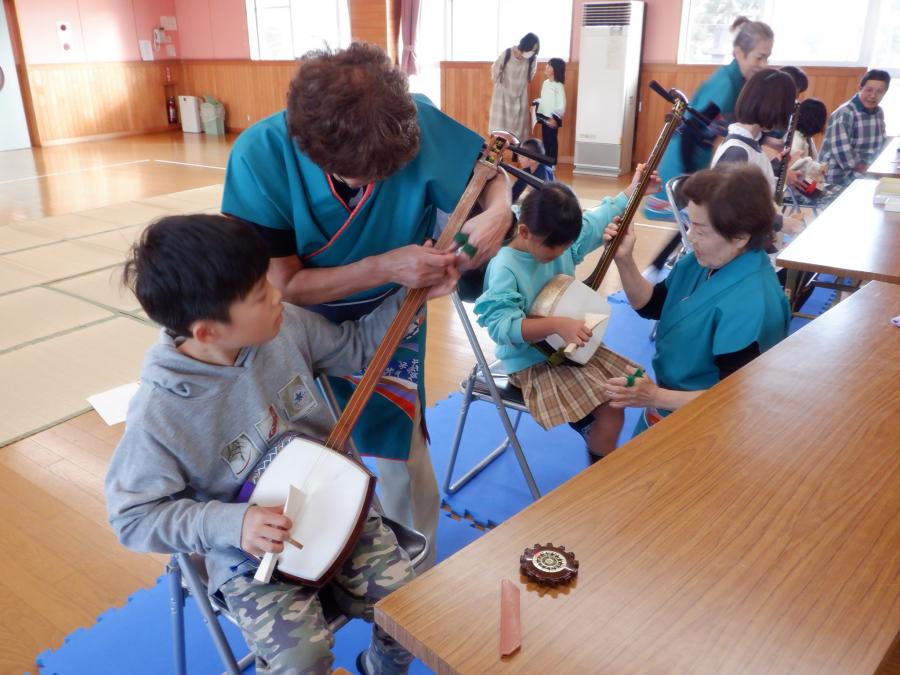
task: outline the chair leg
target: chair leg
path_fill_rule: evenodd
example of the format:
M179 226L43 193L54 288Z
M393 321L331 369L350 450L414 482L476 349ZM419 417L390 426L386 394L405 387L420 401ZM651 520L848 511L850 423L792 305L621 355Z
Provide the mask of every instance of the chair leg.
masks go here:
M175 675L187 675L185 649L185 636L183 611L184 607L184 590L182 586L182 576L180 567L176 556L173 556L166 568L170 594L170 610L172 618L172 638Z
M478 370L477 364L473 369L467 381L466 387L451 446L450 455L443 486L443 491L447 494L453 494L461 488L464 482L451 483L465 424L472 399L472 394Z
M516 431L507 414L506 407L490 373L490 367L478 341L458 294L454 292L451 297L476 358L477 366L484 375L485 382L489 390L496 409L503 425L533 499L538 500L541 495L516 435ZM479 464L479 471L501 454L496 450L486 457L487 462L483 461Z
M196 601L220 657L228 675L241 675L241 669L238 665L220 625L215 611L212 606L207 595L207 589L200 579L194 567L187 554L176 554L178 565L190 591Z

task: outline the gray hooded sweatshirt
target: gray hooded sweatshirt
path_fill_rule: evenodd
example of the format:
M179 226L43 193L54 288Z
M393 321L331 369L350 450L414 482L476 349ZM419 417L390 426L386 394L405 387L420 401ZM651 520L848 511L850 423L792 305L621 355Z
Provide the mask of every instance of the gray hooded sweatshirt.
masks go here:
M159 341L146 353L139 390L129 405L125 432L114 453L105 482L109 521L121 542L133 550L151 552L195 552L205 554L212 594L231 577L254 571L258 563L240 548L241 528L248 504L237 500L248 493L247 479L274 439L286 431L296 431L313 438L325 439L334 425L331 415L313 379L318 374L346 375L363 368L370 360L406 294L402 289L361 320L334 325L318 315L285 303L280 334L262 346L243 348L232 367L201 362L178 351L173 336L163 329Z

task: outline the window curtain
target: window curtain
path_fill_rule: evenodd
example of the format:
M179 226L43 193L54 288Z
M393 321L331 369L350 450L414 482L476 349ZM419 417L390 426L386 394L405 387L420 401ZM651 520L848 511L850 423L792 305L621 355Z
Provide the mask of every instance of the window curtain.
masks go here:
M418 66L416 52L416 42L417 38L420 0L401 0L401 9L400 18L403 47L400 63L401 70L408 75L414 75L418 73Z

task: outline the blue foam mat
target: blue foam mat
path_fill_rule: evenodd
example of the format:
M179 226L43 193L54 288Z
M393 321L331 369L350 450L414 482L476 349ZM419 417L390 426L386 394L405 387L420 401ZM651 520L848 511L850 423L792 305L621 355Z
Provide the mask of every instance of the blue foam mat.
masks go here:
M100 616L94 626L72 632L58 649L45 651L37 657L41 675L159 675L173 672L171 624L167 579L163 575L152 588L137 591L123 607L111 609ZM223 672L223 668L193 598L188 598L185 608L185 625L188 672L192 674L215 674ZM359 619L350 622L336 633L335 664L355 673L355 661L357 654L368 646L371 636L371 625ZM438 560L443 560L479 537L482 533L465 520L459 521L444 512L439 522L437 549ZM226 620L219 619L237 659L247 653L248 649L238 628ZM415 675L423 675L433 672L419 661L415 661L409 672ZM244 673L256 673L252 664Z
M816 316L820 315L831 307L837 295L837 291L825 288L816 287L812 292L803 305L800 310L802 313ZM812 320L798 317L793 317L790 323L789 330L789 334L792 334L804 326ZM831 275L820 275L819 280L826 282L835 282L835 277Z

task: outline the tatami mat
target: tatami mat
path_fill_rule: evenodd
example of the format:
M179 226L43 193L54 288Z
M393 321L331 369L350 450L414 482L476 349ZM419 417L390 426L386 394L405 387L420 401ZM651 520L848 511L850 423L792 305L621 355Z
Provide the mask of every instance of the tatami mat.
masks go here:
M134 242L149 224L136 225L86 237L79 241L109 249L123 255L127 254Z
M15 227L28 233L57 241L85 236L105 231L119 226L119 224L88 216L81 212L50 217L38 220L24 221L9 225L6 227Z
M113 318L111 313L96 305L46 288L38 287L0 296L0 323L3 327L0 337L0 352L52 335L107 318Z
M147 223L164 216L179 212L175 209L163 208L150 204L133 201L98 208L80 212L80 216L85 216L108 223L107 230L113 227L123 227Z
M137 379L144 353L157 340L158 330L133 318L113 318L113 319L11 351L0 355L0 371L3 375L3 385L0 389L0 446L88 409L87 396Z
M141 307L132 292L126 288L122 282L122 269L119 265L112 268L97 271L52 284L50 288L57 289L102 306L110 307L123 312L136 313Z
M3 259L39 275L46 281L54 281L117 264L123 260L123 255L104 247L85 243L81 240L61 242L24 251L4 255Z
M48 232L35 231L34 229L17 224L11 225L0 226L0 254L52 243L59 239Z
M87 396L136 380L146 350L155 340L159 330L145 317L132 293L121 284L122 264L133 242L150 222L166 215L201 211L217 213L223 186L215 185L63 215L0 226L0 389L0 446L88 409Z
M21 289L45 282L50 281L47 277L12 261L7 260L5 256L0 256L0 294Z

